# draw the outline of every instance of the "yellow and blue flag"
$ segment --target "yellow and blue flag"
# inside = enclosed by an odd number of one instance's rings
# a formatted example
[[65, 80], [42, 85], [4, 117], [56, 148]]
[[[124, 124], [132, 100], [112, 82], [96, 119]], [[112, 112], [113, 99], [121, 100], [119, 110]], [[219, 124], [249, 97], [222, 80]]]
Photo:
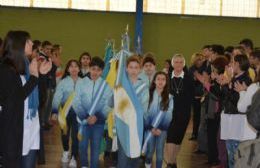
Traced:
[[63, 107], [60, 106], [58, 116], [58, 120], [60, 127], [62, 130], [64, 135], [68, 134], [67, 133], [67, 122], [66, 118], [71, 107], [73, 102], [73, 100], [75, 96], [75, 92], [73, 91], [69, 96], [65, 103]]

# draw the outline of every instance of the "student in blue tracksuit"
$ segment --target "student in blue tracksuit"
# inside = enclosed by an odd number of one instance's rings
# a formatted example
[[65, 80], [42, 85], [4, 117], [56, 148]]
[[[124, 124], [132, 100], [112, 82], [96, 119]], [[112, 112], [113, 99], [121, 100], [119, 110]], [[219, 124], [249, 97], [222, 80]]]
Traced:
[[[77, 99], [80, 103], [76, 110], [78, 115], [79, 129], [79, 133], [82, 137], [79, 143], [79, 150], [81, 166], [82, 168], [86, 167], [95, 168], [99, 168], [99, 156], [101, 145], [101, 141], [103, 137], [104, 129], [105, 122], [107, 118], [107, 114], [111, 111], [109, 104], [112, 98], [112, 90], [106, 82], [105, 84], [105, 88], [100, 100], [98, 101], [97, 106], [92, 115], [89, 114], [92, 105], [99, 91], [101, 90], [100, 87], [103, 82], [105, 82], [101, 77], [104, 67], [104, 62], [101, 58], [97, 57], [93, 57], [90, 66], [90, 79], [87, 77], [83, 78], [82, 86], [81, 84], [80, 89], [80, 93]], [[90, 165], [88, 161], [88, 146], [89, 142], [90, 144]]]
[[154, 58], [154, 55], [151, 53], [149, 52], [145, 54], [144, 57], [143, 62], [142, 60], [143, 71], [139, 74], [139, 78], [140, 78], [146, 83], [149, 88], [151, 84], [154, 76], [156, 72], [156, 62]]
[[[72, 93], [78, 94], [77, 89], [79, 86], [82, 79], [78, 76], [80, 71], [80, 67], [78, 61], [76, 60], [71, 60], [67, 63], [64, 75], [61, 80], [56, 89], [52, 105], [52, 120], [57, 120], [58, 116], [59, 108], [64, 108], [65, 103], [67, 102]], [[62, 131], [62, 143], [64, 152], [63, 153], [61, 160], [64, 164], [69, 162], [69, 166], [72, 167], [77, 167], [77, 163], [76, 160], [78, 153], [78, 141], [77, 139], [78, 125], [76, 117], [75, 108], [75, 107], [79, 106], [77, 101], [76, 103], [75, 98], [72, 100], [72, 104], [67, 115], [66, 116], [67, 128], [67, 132]], [[69, 141], [71, 135], [72, 143], [71, 158], [69, 161]]]
[[[173, 97], [170, 95], [169, 90], [169, 82], [167, 78], [167, 74], [163, 72], [157, 72], [155, 75], [153, 80], [152, 80], [149, 92], [149, 104], [147, 113], [145, 113], [145, 129], [147, 134], [150, 130], [153, 136], [152, 137], [149, 141], [147, 146], [145, 166], [147, 168], [151, 168], [151, 165], [155, 148], [156, 150], [156, 168], [162, 168], [164, 150], [164, 146], [167, 134], [167, 130], [169, 126], [172, 119], [173, 101]], [[160, 121], [158, 127], [154, 128], [153, 126], [153, 122], [160, 117], [158, 117], [161, 111], [163, 115], [163, 116]]]

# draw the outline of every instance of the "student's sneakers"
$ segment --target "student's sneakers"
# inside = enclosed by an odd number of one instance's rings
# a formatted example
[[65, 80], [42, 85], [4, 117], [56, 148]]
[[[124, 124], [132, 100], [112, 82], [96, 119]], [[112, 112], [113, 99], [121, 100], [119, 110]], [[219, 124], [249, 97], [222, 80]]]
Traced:
[[68, 151], [64, 151], [62, 155], [61, 162], [64, 163], [68, 163], [69, 161], [69, 152]]
[[76, 159], [72, 156], [71, 161], [70, 159], [69, 167], [73, 168], [77, 168], [77, 163]]
[[149, 164], [145, 163], [145, 168], [151, 168], [151, 164]]

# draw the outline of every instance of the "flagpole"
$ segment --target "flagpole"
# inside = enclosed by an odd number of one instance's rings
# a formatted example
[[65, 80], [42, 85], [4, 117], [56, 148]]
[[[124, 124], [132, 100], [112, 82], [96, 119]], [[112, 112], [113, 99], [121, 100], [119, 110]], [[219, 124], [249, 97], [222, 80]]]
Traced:
[[143, 0], [137, 0], [136, 3], [136, 11], [135, 28], [135, 50], [137, 54], [141, 55], [142, 53], [142, 46], [143, 30]]

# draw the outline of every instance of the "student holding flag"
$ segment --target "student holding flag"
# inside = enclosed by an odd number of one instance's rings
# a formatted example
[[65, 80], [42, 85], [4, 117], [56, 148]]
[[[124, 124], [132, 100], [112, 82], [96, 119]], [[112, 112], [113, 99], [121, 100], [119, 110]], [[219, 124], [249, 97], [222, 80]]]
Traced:
[[164, 150], [164, 146], [167, 135], [167, 130], [169, 126], [172, 119], [173, 102], [173, 98], [169, 92], [169, 81], [167, 78], [167, 74], [163, 72], [157, 72], [154, 77], [149, 91], [149, 105], [147, 113], [145, 113], [145, 127], [147, 135], [151, 134], [153, 136], [147, 136], [144, 143], [143, 152], [147, 142], [146, 158], [145, 165], [146, 168], [151, 168], [151, 165], [155, 148], [156, 150], [156, 168], [162, 168]]
[[[52, 120], [58, 120], [61, 128], [62, 135], [62, 143], [64, 151], [61, 160], [64, 163], [68, 163], [70, 167], [77, 167], [76, 159], [78, 154], [78, 141], [77, 137], [78, 129], [77, 116], [74, 109], [78, 106], [79, 102], [74, 99], [78, 93], [78, 88], [82, 80], [78, 75], [80, 71], [80, 66], [77, 60], [70, 60], [66, 66], [64, 75], [61, 80], [56, 89], [52, 105]], [[72, 140], [72, 145], [71, 158], [69, 163], [69, 142], [70, 136]]]
[[141, 150], [143, 137], [143, 120], [144, 114], [147, 110], [149, 97], [149, 93], [148, 88], [144, 82], [138, 78], [141, 68], [141, 64], [139, 58], [135, 55], [129, 57], [125, 62], [126, 55], [122, 54], [119, 61], [119, 67], [118, 78], [116, 84], [116, 88], [114, 93], [116, 128], [117, 134], [119, 147], [118, 152], [118, 168], [139, 168], [139, 158], [141, 154]]
[[[76, 98], [81, 104], [75, 109], [78, 115], [79, 129], [78, 139], [79, 137], [79, 150], [81, 166], [83, 168], [89, 167], [92, 168], [99, 168], [99, 156], [101, 145], [101, 141], [103, 137], [105, 121], [106, 121], [108, 112], [112, 110], [109, 106], [109, 103], [112, 98], [112, 91], [108, 84], [104, 80], [101, 76], [105, 65], [103, 60], [98, 57], [93, 57], [90, 66], [90, 80], [87, 76], [83, 80], [80, 87], [80, 93]], [[90, 151], [91, 153], [90, 160], [90, 165], [88, 159], [88, 146], [89, 142], [91, 147]], [[92, 108], [96, 101], [97, 102], [96, 107]], [[100, 94], [101, 98], [97, 101], [96, 97], [99, 97]]]

